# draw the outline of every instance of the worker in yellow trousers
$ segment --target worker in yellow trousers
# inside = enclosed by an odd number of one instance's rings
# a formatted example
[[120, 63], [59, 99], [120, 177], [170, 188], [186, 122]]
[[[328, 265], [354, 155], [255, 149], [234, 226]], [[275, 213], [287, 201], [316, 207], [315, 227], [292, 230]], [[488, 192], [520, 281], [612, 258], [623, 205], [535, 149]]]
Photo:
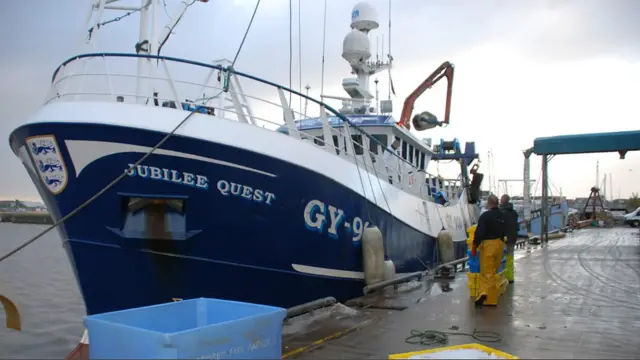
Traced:
[[518, 214], [513, 208], [513, 206], [510, 202], [510, 196], [505, 194], [500, 198], [500, 209], [503, 213], [504, 219], [504, 227], [507, 251], [506, 257], [505, 276], [509, 283], [514, 283], [514, 254], [517, 237], [518, 227], [519, 229], [518, 220]]
[[478, 295], [475, 301], [476, 307], [482, 307], [489, 293], [497, 293], [497, 289], [498, 285], [495, 280], [496, 273], [499, 268], [502, 258], [504, 250], [504, 215], [500, 210], [498, 206], [498, 198], [494, 195], [490, 195], [486, 203], [487, 211], [483, 212], [479, 218], [474, 236], [474, 243], [472, 249], [472, 255], [476, 256], [478, 249], [480, 252], [480, 272], [478, 278]]

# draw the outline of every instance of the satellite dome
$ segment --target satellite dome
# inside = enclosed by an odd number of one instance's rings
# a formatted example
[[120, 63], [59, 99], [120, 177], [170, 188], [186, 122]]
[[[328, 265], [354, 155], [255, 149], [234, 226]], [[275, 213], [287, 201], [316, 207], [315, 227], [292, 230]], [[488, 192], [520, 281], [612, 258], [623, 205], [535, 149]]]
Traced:
[[365, 2], [360, 2], [354, 6], [351, 15], [351, 28], [354, 29], [367, 32], [375, 29], [379, 27], [379, 23], [377, 21], [377, 14], [375, 10], [372, 6]]
[[369, 37], [364, 33], [353, 29], [343, 40], [343, 50], [342, 57], [352, 65], [360, 64], [367, 61], [371, 58]]

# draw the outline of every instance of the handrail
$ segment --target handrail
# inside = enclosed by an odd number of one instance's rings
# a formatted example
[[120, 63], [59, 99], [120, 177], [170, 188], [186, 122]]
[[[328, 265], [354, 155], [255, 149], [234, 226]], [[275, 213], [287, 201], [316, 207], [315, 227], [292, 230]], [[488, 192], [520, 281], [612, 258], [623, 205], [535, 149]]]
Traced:
[[[74, 56], [66, 60], [56, 68], [51, 79], [53, 84], [61, 68], [77, 60], [88, 58], [100, 57], [104, 58], [108, 57], [123, 58], [140, 58], [154, 60], [162, 60], [180, 63], [218, 70], [230, 75], [234, 74], [286, 91], [310, 101], [326, 109], [358, 131], [366, 136], [369, 140], [373, 140], [376, 144], [380, 145], [383, 151], [390, 151], [385, 146], [342, 114], [329, 105], [297, 91], [267, 80], [226, 67], [214, 64], [209, 64], [197, 61], [190, 60], [168, 56], [147, 54], [123, 53], [115, 53], [107, 52], [103, 53], [87, 53]], [[393, 151], [392, 154], [403, 162], [414, 168], [417, 168]]]

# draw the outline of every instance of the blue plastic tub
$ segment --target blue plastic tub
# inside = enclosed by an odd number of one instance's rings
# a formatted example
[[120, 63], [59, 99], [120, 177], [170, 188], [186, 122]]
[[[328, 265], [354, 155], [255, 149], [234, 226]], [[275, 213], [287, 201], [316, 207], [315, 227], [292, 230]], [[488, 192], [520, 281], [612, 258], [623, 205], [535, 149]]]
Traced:
[[85, 317], [84, 323], [89, 335], [89, 359], [262, 359], [281, 359], [282, 327], [286, 313], [286, 309], [254, 304], [204, 298], [201, 298], [94, 315]]
[[[479, 258], [480, 252], [478, 249], [476, 257], [472, 256], [472, 254], [471, 250], [468, 250], [467, 255], [470, 258], [467, 262], [468, 271], [471, 273], [479, 273], [480, 271], [480, 260]], [[501, 260], [499, 268], [496, 273], [499, 273], [504, 270], [504, 269], [506, 265], [506, 258], [504, 254]]]

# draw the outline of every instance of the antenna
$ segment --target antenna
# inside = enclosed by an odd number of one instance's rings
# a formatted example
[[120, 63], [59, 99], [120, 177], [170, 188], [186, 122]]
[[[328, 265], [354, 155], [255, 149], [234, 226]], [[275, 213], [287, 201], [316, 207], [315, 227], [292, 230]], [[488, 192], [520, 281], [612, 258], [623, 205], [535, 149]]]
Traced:
[[613, 199], [613, 190], [611, 177], [612, 177], [611, 173], [609, 173], [609, 187], [610, 197], [612, 201]]
[[[302, 53], [301, 30], [301, 2], [302, 1], [298, 0], [298, 48], [299, 76], [299, 92], [302, 92]], [[302, 97], [299, 97], [299, 111], [303, 110], [302, 109]]]
[[384, 58], [385, 47], [384, 42], [384, 38], [385, 40], [384, 34], [382, 34], [382, 38], [381, 51], [382, 57]]
[[388, 74], [389, 78], [388, 91], [388, 98], [390, 101], [391, 97], [391, 82], [392, 84], [391, 75], [391, 63], [392, 59], [391, 54], [391, 0], [388, 1], [389, 6], [388, 13], [389, 18], [388, 31], [388, 43], [389, 41], [388, 47], [389, 63]]
[[305, 119], [307, 117], [308, 99], [309, 92], [310, 88], [311, 88], [309, 84], [308, 84], [305, 86], [307, 98], [305, 98], [304, 115]]
[[[292, 82], [292, 76], [293, 42], [293, 37], [292, 32], [293, 24], [292, 26], [293, 21], [292, 10], [292, 0], [289, 0], [289, 89], [293, 89]], [[289, 90], [289, 100], [288, 105], [292, 110], [293, 114], [295, 118], [295, 113], [293, 113], [293, 108], [291, 102], [292, 94]]]
[[322, 58], [321, 79], [321, 86], [320, 93], [321, 97], [325, 94], [323, 93], [324, 85], [324, 78], [325, 58], [326, 36], [326, 30], [327, 8], [327, 0], [325, 0], [324, 3], [324, 11], [323, 38], [322, 43], [323, 41], [322, 50]]
[[374, 80], [375, 86], [375, 91], [376, 109], [376, 113], [379, 114], [379, 110], [378, 112], [379, 106], [379, 93], [378, 84], [379, 80], [377, 78]]

